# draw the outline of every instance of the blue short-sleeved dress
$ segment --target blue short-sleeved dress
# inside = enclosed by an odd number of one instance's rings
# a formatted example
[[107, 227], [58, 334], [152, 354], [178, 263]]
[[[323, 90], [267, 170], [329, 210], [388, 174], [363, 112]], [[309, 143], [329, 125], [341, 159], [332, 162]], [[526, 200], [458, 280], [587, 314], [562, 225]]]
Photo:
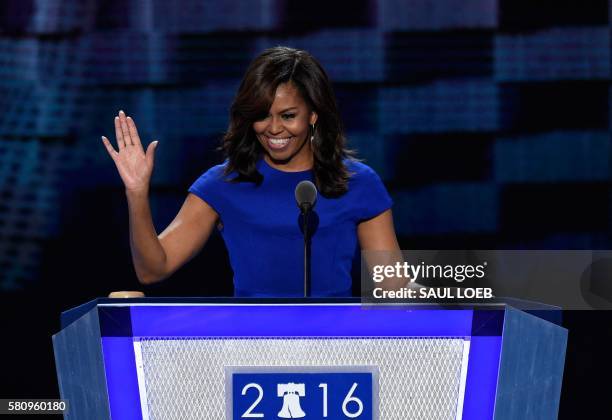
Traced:
[[[234, 274], [235, 295], [245, 297], [303, 297], [303, 238], [300, 226], [300, 212], [295, 200], [294, 192], [297, 184], [303, 180], [313, 181], [312, 171], [284, 172], [271, 167], [261, 158], [256, 167], [263, 176], [263, 182], [258, 186], [251, 182], [228, 183], [233, 175], [224, 176], [225, 163], [212, 167], [196, 180], [189, 191], [206, 202], [219, 214], [222, 224], [221, 233], [227, 247]], [[349, 181], [348, 192], [338, 198], [325, 198], [319, 194], [314, 210], [317, 223], [311, 241], [311, 268], [312, 296], [350, 296], [352, 283], [351, 274], [352, 262], [358, 245], [357, 236], [357, 224], [378, 215], [391, 207], [392, 201], [378, 175], [368, 165], [348, 159], [344, 162], [352, 175]]]

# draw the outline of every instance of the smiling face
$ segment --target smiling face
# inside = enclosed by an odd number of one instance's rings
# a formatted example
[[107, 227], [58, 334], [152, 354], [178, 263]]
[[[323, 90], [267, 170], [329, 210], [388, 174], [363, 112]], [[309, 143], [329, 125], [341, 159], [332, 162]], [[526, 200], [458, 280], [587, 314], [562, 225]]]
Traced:
[[316, 124], [317, 114], [311, 111], [295, 86], [289, 82], [278, 86], [276, 90], [274, 100], [266, 117], [253, 123], [253, 128], [260, 143], [265, 151], [264, 159], [270, 166], [283, 171], [291, 172], [312, 169], [313, 159], [309, 138], [311, 124]]

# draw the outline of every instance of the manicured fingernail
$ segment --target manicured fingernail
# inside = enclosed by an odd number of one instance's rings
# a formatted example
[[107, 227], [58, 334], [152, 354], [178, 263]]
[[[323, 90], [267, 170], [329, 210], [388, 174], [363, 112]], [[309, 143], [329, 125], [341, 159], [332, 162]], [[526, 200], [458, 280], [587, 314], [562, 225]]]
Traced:
[[101, 136], [101, 138], [104, 142], [105, 137], [103, 136]]
[[121, 115], [125, 115], [124, 111], [122, 110], [120, 110], [119, 113]]

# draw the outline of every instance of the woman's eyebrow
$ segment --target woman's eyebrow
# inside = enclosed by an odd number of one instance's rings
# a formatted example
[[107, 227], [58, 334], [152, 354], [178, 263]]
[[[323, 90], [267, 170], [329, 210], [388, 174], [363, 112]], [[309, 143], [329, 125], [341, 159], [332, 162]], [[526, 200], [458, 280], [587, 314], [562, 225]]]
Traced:
[[299, 108], [296, 106], [292, 106], [294, 107], [290, 107], [282, 110], [278, 113], [283, 113]]

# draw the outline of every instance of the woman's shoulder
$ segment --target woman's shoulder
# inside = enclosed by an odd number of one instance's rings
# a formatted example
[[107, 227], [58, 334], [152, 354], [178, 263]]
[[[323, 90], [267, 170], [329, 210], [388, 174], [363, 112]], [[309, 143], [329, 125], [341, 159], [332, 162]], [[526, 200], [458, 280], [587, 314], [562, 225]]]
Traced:
[[226, 182], [231, 175], [226, 174], [227, 161], [220, 164], [211, 167], [203, 172], [192, 185], [191, 189], [205, 189], [215, 188], [219, 187]]
[[346, 159], [344, 162], [346, 167], [350, 174], [349, 183], [348, 199], [352, 201], [355, 211], [354, 218], [359, 221], [367, 220], [378, 215], [392, 206], [392, 201], [383, 182], [375, 170], [363, 162], [353, 159]]
[[226, 174], [226, 171], [228, 163], [229, 162], [225, 161], [223, 163], [213, 166], [204, 171], [200, 176], [199, 179], [206, 179], [222, 181], [226, 180], [228, 176], [231, 176], [231, 174]]
[[343, 161], [350, 175], [351, 179], [358, 181], [361, 180], [378, 180], [380, 179], [376, 171], [362, 161], [352, 158], [347, 158]]

